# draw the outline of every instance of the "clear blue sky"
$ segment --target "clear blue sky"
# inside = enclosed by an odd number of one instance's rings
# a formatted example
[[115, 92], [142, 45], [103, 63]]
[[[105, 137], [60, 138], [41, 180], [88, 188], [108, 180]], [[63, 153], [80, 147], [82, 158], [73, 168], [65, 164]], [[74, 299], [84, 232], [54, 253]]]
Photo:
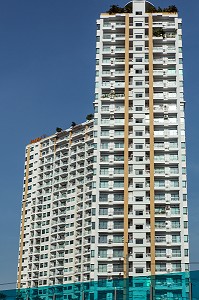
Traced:
[[[56, 0], [1, 0], [0, 5], [0, 116], [1, 140], [0, 155], [1, 161], [0, 172], [0, 283], [16, 281], [19, 232], [24, 156], [24, 148], [29, 141], [43, 134], [49, 135], [54, 133], [56, 127], [68, 128], [73, 120], [78, 123], [84, 121], [87, 114], [93, 112], [92, 104], [94, 96], [95, 52], [95, 42], [96, 18], [112, 4], [124, 5], [127, 1], [121, 0], [86, 0], [82, 1]], [[198, 22], [199, 0], [188, 1], [182, 0], [153, 0], [154, 5], [163, 7], [173, 3], [180, 9], [180, 15], [183, 19], [184, 62], [186, 111], [188, 183], [189, 189], [189, 209], [191, 257], [191, 261], [198, 261], [199, 237], [199, 196], [197, 191], [199, 176], [199, 129], [199, 98], [198, 94], [199, 80], [198, 76], [199, 64], [199, 29]], [[195, 269], [199, 269], [199, 265], [193, 265]]]

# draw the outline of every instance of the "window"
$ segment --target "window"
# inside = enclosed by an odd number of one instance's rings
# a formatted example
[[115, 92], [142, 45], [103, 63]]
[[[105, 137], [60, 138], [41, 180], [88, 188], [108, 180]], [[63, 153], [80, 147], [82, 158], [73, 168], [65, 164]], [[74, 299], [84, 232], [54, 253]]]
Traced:
[[135, 136], [143, 136], [143, 131], [135, 131]]
[[182, 174], [186, 174], [186, 167], [183, 167], [182, 170]]
[[119, 194], [114, 194], [114, 201], [123, 201], [124, 197], [124, 196], [125, 195], [121, 194], [117, 193]]
[[166, 255], [166, 250], [164, 249], [156, 249], [155, 254], [157, 257], [165, 257]]
[[189, 256], [189, 250], [188, 249], [184, 249], [184, 254], [186, 257]]
[[142, 35], [140, 33], [139, 35], [135, 35], [135, 38], [138, 39], [142, 39]]
[[178, 201], [179, 199], [179, 194], [177, 193], [171, 193], [171, 201]]
[[142, 62], [142, 58], [137, 57], [136, 59], [135, 57], [135, 62]]
[[99, 243], [107, 243], [107, 235], [100, 235], [99, 238]]
[[135, 109], [135, 111], [143, 111], [143, 107], [141, 106], [136, 106]]
[[185, 271], [189, 271], [189, 264], [185, 263]]
[[165, 170], [165, 168], [163, 167], [155, 167], [155, 174], [164, 174]]
[[186, 188], [186, 181], [182, 181], [182, 187], [185, 188]]
[[109, 136], [109, 130], [102, 130], [101, 132], [101, 136]]
[[135, 183], [135, 188], [143, 188], [143, 183]]
[[139, 118], [137, 119], [135, 119], [135, 123], [138, 124], [139, 124], [143, 123], [143, 119]]
[[122, 155], [115, 155], [114, 158], [115, 161], [124, 161], [124, 156]]
[[143, 258], [143, 253], [135, 253], [135, 258]]
[[109, 146], [108, 142], [102, 142], [101, 145], [101, 149], [108, 149], [108, 144]]
[[124, 136], [124, 131], [122, 130], [115, 130], [115, 136]]
[[142, 25], [142, 23], [135, 23], [136, 28], [137, 27], [141, 27]]
[[113, 249], [113, 257], [123, 257], [123, 250], [117, 249]]
[[143, 175], [143, 170], [141, 170], [137, 169], [136, 171], [135, 169], [135, 175]]
[[188, 213], [187, 207], [183, 207], [183, 214], [185, 215], [189, 214]]
[[172, 207], [171, 208], [171, 214], [175, 215], [180, 213], [180, 210], [178, 206], [174, 206]]
[[136, 156], [135, 159], [135, 161], [139, 162], [143, 161], [143, 157], [140, 156]]
[[143, 215], [143, 211], [139, 210], [136, 210], [135, 213], [136, 216], [142, 216]]
[[114, 209], [114, 215], [123, 215], [124, 213], [124, 208], [122, 207], [117, 207], [115, 208]]
[[143, 239], [135, 239], [135, 244], [143, 244]]
[[179, 185], [179, 181], [177, 180], [170, 180], [170, 186], [173, 187], [178, 187]]
[[107, 229], [107, 226], [108, 222], [106, 221], [100, 221], [99, 224], [99, 229]]
[[110, 169], [106, 168], [101, 168], [100, 170], [100, 174], [103, 175], [108, 175], [108, 170]]
[[115, 148], [124, 148], [124, 143], [122, 142], [119, 142], [115, 143]]
[[[173, 174], [178, 174], [179, 170], [178, 172], [178, 167], [170, 167], [170, 173]], [[185, 172], [185, 174], [186, 174], [186, 173]]]
[[142, 74], [142, 69], [136, 69], [135, 72], [137, 74]]
[[143, 268], [135, 268], [135, 273], [143, 273]]
[[100, 188], [108, 188], [108, 181], [100, 181]]
[[175, 243], [180, 243], [181, 241], [180, 235], [174, 234], [172, 236], [172, 242]]
[[188, 222], [186, 221], [184, 221], [184, 228], [187, 229], [188, 227]]
[[141, 81], [136, 81], [135, 84], [137, 86], [142, 86], [143, 84], [143, 82]]
[[107, 155], [101, 155], [100, 161], [103, 162], [107, 162], [109, 158], [109, 156]]
[[171, 222], [172, 228], [180, 228], [180, 222], [178, 221], [173, 221]]
[[98, 256], [101, 258], [106, 258], [107, 256], [107, 249], [99, 249]]
[[135, 225], [135, 227], [138, 231], [139, 230], [143, 229], [143, 225], [137, 224], [139, 225]]
[[116, 187], [123, 188], [124, 186], [124, 181], [121, 181], [117, 180], [119, 181], [114, 181], [114, 187], [115, 187], [118, 188]]
[[137, 150], [143, 149], [143, 144], [135, 144], [135, 149], [139, 149]]
[[160, 264], [156, 264], [156, 271], [166, 271], [166, 263], [158, 263]]
[[121, 168], [114, 168], [114, 174], [123, 174], [124, 172], [124, 168], [123, 167]]
[[137, 98], [142, 98], [143, 94], [141, 93], [136, 93], [135, 96]]
[[116, 243], [122, 243], [123, 241], [123, 235], [114, 235], [113, 238], [113, 242]]
[[157, 161], [163, 161], [164, 159], [164, 155], [154, 155], [154, 159]]
[[100, 208], [99, 211], [99, 215], [108, 215], [108, 208]]
[[108, 194], [104, 194], [100, 193], [99, 200], [100, 202], [104, 202], [108, 201]]
[[143, 197], [139, 196], [136, 196], [135, 199], [136, 202], [142, 202], [143, 201]]
[[136, 11], [136, 15], [142, 15], [142, 11]]
[[123, 221], [114, 221], [114, 229], [123, 229], [124, 226]]
[[105, 264], [99, 264], [98, 267], [98, 272], [107, 272], [107, 265]]

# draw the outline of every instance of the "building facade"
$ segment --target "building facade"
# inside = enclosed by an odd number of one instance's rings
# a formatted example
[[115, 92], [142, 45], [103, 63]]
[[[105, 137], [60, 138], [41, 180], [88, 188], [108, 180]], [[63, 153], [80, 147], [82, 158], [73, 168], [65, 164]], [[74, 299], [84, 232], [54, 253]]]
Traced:
[[[26, 156], [18, 272], [18, 287], [24, 287], [63, 284], [74, 282], [109, 280], [139, 276], [149, 276], [189, 271], [188, 219], [187, 210], [187, 194], [184, 98], [183, 88], [182, 23], [176, 12], [167, 11], [155, 12], [152, 4], [144, 0], [135, 0], [128, 5], [132, 5], [132, 13], [102, 14], [97, 22], [96, 67], [96, 81], [94, 107], [94, 120], [79, 125], [28, 145], [26, 149]], [[156, 294], [166, 295], [164, 290], [159, 289]], [[181, 295], [178, 290], [172, 294]]]

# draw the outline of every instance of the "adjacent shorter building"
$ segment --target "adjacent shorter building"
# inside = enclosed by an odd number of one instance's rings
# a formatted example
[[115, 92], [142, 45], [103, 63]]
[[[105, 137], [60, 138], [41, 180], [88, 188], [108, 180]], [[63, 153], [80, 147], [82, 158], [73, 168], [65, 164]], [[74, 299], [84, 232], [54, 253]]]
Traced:
[[[18, 287], [32, 287], [40, 285], [52, 285], [61, 284], [77, 280], [90, 280], [90, 255], [91, 231], [93, 172], [93, 121], [90, 121], [40, 140], [36, 139], [26, 147], [26, 151], [23, 200], [22, 205], [21, 232], [18, 269]], [[83, 278], [79, 278], [78, 274], [82, 274]]]

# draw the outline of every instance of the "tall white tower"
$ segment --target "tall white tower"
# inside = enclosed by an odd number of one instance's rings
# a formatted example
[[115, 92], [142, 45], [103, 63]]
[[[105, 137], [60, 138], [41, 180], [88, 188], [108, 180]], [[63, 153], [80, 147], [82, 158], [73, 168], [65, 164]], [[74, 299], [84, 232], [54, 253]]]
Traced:
[[[95, 148], [94, 155], [97, 159], [94, 164], [96, 187], [96, 205], [99, 215], [99, 226], [96, 233], [98, 242], [95, 246], [98, 257], [98, 268], [94, 273], [94, 279], [98, 280], [108, 276], [112, 278], [117, 277], [119, 272], [125, 278], [131, 276], [150, 275], [185, 271], [189, 270], [187, 199], [186, 162], [184, 108], [182, 50], [182, 25], [181, 20], [174, 8], [169, 8], [163, 12], [155, 12], [155, 8], [148, 2], [143, 0], [134, 0], [132, 13], [124, 13], [102, 14], [97, 23], [97, 37], [95, 106], [94, 137]], [[126, 7], [131, 7], [131, 1]]]

